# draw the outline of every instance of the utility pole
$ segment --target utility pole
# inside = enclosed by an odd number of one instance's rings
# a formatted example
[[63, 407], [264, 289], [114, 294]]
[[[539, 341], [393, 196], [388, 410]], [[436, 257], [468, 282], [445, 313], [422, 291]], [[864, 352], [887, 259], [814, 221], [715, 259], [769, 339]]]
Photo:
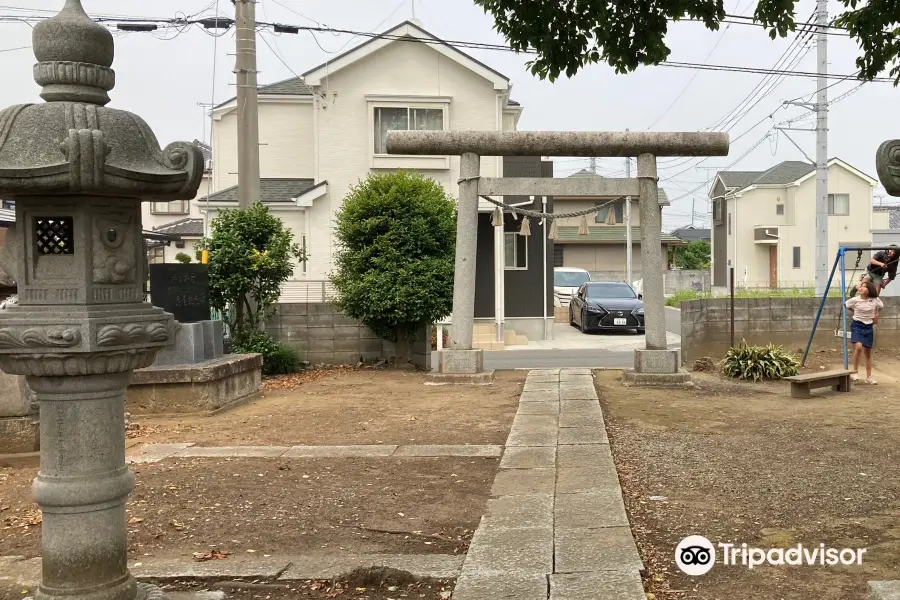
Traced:
[[695, 206], [696, 202], [696, 198], [692, 198], [692, 208], [691, 223], [691, 227], [694, 228], [695, 224], [695, 218], [696, 210]]
[[589, 170], [592, 174], [596, 174], [597, 168], [596, 162], [596, 158], [592, 156], [589, 160]]
[[249, 208], [252, 203], [260, 200], [259, 131], [258, 116], [256, 33], [255, 4], [259, 0], [231, 0], [235, 3], [236, 39], [236, 68], [238, 139], [238, 205], [240, 209]]
[[[632, 265], [633, 261], [632, 250], [632, 236], [631, 213], [631, 197], [626, 195], [625, 202], [625, 216], [626, 238], [626, 278], [628, 285], [633, 285], [633, 278]], [[625, 170], [626, 178], [631, 178], [631, 161], [630, 157], [625, 157]]]
[[817, 297], [824, 294], [828, 276], [828, 223], [827, 200], [828, 186], [827, 113], [828, 109], [827, 98], [827, 29], [828, 23], [827, 0], [817, 0], [817, 87], [816, 114], [817, 118], [816, 133], [816, 249], [815, 289]]

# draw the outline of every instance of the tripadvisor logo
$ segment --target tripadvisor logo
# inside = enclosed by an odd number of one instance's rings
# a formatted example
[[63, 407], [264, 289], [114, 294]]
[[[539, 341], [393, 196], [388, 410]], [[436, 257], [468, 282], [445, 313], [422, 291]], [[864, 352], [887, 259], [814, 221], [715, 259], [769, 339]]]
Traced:
[[[787, 565], [798, 566], [814, 566], [861, 565], [866, 548], [830, 548], [821, 543], [817, 546], [805, 546], [801, 544], [787, 548], [772, 548], [766, 549], [751, 547], [745, 544], [720, 543], [716, 545], [720, 551], [718, 559], [723, 566], [741, 566], [751, 569], [764, 565], [777, 566]], [[676, 564], [682, 572], [690, 576], [699, 576], [708, 573], [717, 561], [716, 548], [706, 537], [695, 535], [683, 539], [676, 548], [675, 555]]]

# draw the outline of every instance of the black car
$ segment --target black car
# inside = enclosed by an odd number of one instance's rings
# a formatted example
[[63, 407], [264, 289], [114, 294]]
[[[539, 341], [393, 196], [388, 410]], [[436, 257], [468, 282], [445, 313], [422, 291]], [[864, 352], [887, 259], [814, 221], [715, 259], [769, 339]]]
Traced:
[[625, 283], [615, 282], [588, 282], [581, 286], [573, 297], [569, 307], [569, 317], [570, 325], [579, 326], [581, 331], [585, 333], [591, 331], [636, 330], [640, 334], [645, 333], [644, 306], [641, 295], [635, 293], [632, 287]]

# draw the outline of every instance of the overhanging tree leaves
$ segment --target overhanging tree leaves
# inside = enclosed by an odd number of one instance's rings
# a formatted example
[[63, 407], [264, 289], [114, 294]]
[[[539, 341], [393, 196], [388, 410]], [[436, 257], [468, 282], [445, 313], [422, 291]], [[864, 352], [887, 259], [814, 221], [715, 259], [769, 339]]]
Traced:
[[[495, 19], [495, 27], [509, 42], [512, 49], [520, 52], [534, 51], [538, 56], [528, 63], [533, 74], [552, 81], [564, 73], [570, 77], [589, 64], [603, 62], [615, 68], [617, 73], [628, 73], [643, 65], [656, 65], [666, 60], [671, 51], [664, 41], [670, 22], [685, 19], [700, 20], [709, 30], [717, 30], [727, 13], [721, 0], [473, 0]], [[900, 38], [894, 31], [900, 21], [900, 7], [895, 0], [838, 0], [849, 9], [832, 21], [835, 26], [846, 28], [859, 44], [862, 52], [856, 63], [860, 70], [860, 78], [871, 80], [893, 63], [890, 73], [896, 84], [900, 78], [900, 68], [896, 63], [900, 50]], [[797, 0], [759, 0], [754, 15], [754, 20], [767, 28], [771, 38], [784, 37], [796, 29], [795, 12]]]
[[[285, 228], [281, 220], [270, 214], [268, 208], [258, 202], [245, 210], [225, 210], [211, 224], [213, 235], [201, 241], [201, 246], [210, 252], [209, 268], [210, 300], [213, 307], [222, 312], [234, 339], [239, 341], [259, 328], [267, 312], [280, 295], [281, 285], [292, 275], [294, 266], [306, 260], [306, 253], [293, 242], [293, 233]], [[230, 305], [235, 309], [232, 315], [225, 309]]]
[[406, 341], [421, 328], [449, 315], [452, 307], [456, 220], [455, 204], [440, 184], [415, 173], [401, 172], [372, 175], [351, 190], [336, 217], [336, 235], [340, 245], [336, 253], [336, 273], [331, 277], [337, 292], [337, 303], [346, 314], [360, 321], [381, 337], [395, 341]]

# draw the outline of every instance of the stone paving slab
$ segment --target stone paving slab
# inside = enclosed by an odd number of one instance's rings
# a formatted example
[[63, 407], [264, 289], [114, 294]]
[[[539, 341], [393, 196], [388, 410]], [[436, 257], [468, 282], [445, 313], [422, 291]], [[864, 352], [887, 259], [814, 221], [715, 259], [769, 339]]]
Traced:
[[566, 468], [557, 468], [557, 480], [556, 489], [557, 497], [562, 494], [574, 494], [617, 491], [621, 495], [621, 490], [617, 473], [612, 465], [602, 466], [598, 464], [597, 466]]
[[465, 573], [535, 575], [545, 576], [553, 571], [553, 550], [554, 534], [552, 524], [546, 523], [539, 527], [525, 528], [480, 528], [476, 530], [465, 558], [464, 567]]
[[278, 577], [278, 581], [286, 581], [334, 578], [358, 568], [379, 567], [388, 567], [409, 572], [418, 577], [445, 579], [455, 578], [460, 573], [465, 555], [428, 555], [370, 554], [327, 556], [317, 555], [290, 556], [290, 566]]
[[604, 469], [608, 472], [615, 472], [613, 459], [608, 444], [595, 444], [593, 445], [561, 445], [557, 447], [557, 466], [561, 469], [566, 469], [580, 467], [591, 467]]
[[190, 559], [160, 559], [148, 557], [129, 562], [129, 568], [134, 576], [139, 579], [147, 579], [170, 580], [186, 578], [252, 578], [275, 579], [287, 569], [291, 562], [289, 557], [263, 557], [248, 559], [230, 557], [226, 560], [216, 560], [204, 562], [197, 562]]
[[401, 445], [397, 449], [391, 456], [396, 457], [444, 457], [448, 456], [469, 457], [500, 457], [503, 451], [503, 447], [498, 445]]
[[545, 469], [515, 469], [499, 470], [492, 485], [491, 496], [519, 496], [527, 494], [546, 493], [554, 493], [556, 470], [551, 468]]
[[564, 380], [574, 378], [583, 377], [585, 376], [592, 377], [593, 373], [591, 369], [587, 368], [568, 368], [560, 370], [560, 380]]
[[523, 447], [509, 447], [504, 451], [500, 466], [501, 469], [521, 469], [544, 468], [554, 468], [556, 465], [556, 448], [551, 446], [535, 447]]
[[506, 574], [500, 575], [468, 573], [464, 572], [457, 580], [452, 596], [453, 600], [548, 600], [548, 584], [546, 575], [518, 575]]
[[557, 574], [550, 576], [550, 600], [646, 600], [647, 596], [644, 591], [639, 573], [600, 572], [596, 573]]
[[868, 582], [868, 586], [871, 600], [900, 600], [900, 581], [893, 580], [887, 581], [872, 581]]
[[598, 398], [596, 391], [592, 385], [586, 385], [575, 383], [564, 383], [560, 382], [559, 394], [560, 400], [597, 400]]
[[547, 381], [537, 382], [528, 380], [523, 387], [523, 392], [549, 391], [558, 392], [559, 386], [559, 381], [556, 380], [552, 381]]
[[182, 451], [193, 446], [193, 443], [176, 443], [174, 444], [150, 444], [143, 446], [138, 454], [127, 457], [125, 462], [132, 464], [153, 463], [164, 459], [169, 458]]
[[41, 559], [37, 558], [27, 559], [22, 556], [9, 556], [5, 557], [0, 557], [0, 582], [13, 582], [16, 586], [31, 587], [39, 585], [42, 571]]
[[182, 591], [180, 592], [166, 591], [166, 600], [227, 600], [227, 594], [223, 591]]
[[516, 415], [513, 420], [511, 427], [511, 433], [517, 431], [525, 433], [535, 432], [539, 432], [558, 427], [558, 417], [555, 415]]
[[506, 447], [525, 446], [542, 446], [555, 447], [557, 444], [559, 429], [555, 424], [539, 430], [525, 431], [513, 429], [510, 434], [506, 443]]
[[537, 391], [523, 392], [520, 396], [520, 402], [546, 402], [550, 401], [555, 402], [560, 399], [560, 395], [558, 391], [554, 390], [547, 390], [543, 391]]
[[622, 499], [621, 493], [617, 488], [598, 492], [584, 493], [562, 494], [556, 496], [554, 508], [554, 523], [557, 530], [566, 529], [616, 527], [628, 527], [629, 523]]
[[347, 445], [345, 446], [292, 446], [281, 458], [338, 458], [343, 457], [366, 458], [389, 457], [397, 450], [398, 445]]
[[605, 424], [602, 413], [583, 413], [571, 411], [567, 411], [559, 414], [559, 428], [565, 428], [588, 427], [597, 427], [605, 429]]
[[550, 376], [554, 376], [559, 377], [561, 373], [561, 369], [557, 368], [555, 369], [541, 369], [529, 370], [527, 378], [528, 379], [535, 377]]
[[560, 403], [553, 401], [546, 402], [524, 402], [519, 404], [516, 415], [558, 415], [560, 412]]
[[559, 402], [560, 408], [560, 414], [565, 413], [592, 414], [602, 415], [602, 410], [597, 400], [565, 400]]
[[608, 528], [584, 529], [556, 529], [554, 543], [555, 551], [555, 571], [561, 573], [616, 571], [627, 573], [641, 572], [644, 568], [629, 527], [612, 527]]
[[278, 458], [285, 454], [291, 448], [287, 446], [236, 446], [204, 447], [192, 446], [177, 454], [176, 457], [180, 458], [185, 457], [216, 457], [221, 458], [225, 457], [238, 458]]
[[586, 444], [591, 445], [609, 443], [605, 427], [585, 427], [563, 428], [559, 429], [558, 442], [561, 445], [582, 445]]
[[560, 379], [558, 375], [541, 375], [539, 376], [529, 375], [526, 380], [526, 383], [558, 383]]
[[482, 519], [478, 529], [527, 528], [545, 526], [552, 522], [553, 516], [554, 499], [552, 493], [538, 493], [529, 495], [505, 496], [488, 500], [485, 514]]

